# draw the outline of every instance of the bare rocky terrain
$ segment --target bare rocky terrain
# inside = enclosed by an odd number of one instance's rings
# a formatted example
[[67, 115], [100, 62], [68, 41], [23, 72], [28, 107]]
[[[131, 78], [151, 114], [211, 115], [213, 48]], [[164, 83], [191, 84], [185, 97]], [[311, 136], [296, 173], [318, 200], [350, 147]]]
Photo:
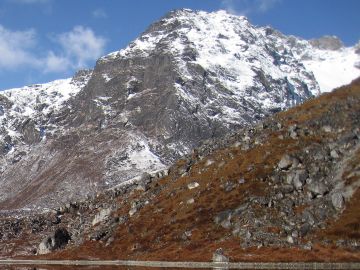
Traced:
[[3, 216], [0, 221], [1, 256], [14, 257], [30, 257], [38, 254], [37, 258], [172, 260], [204, 261], [217, 260], [246, 261], [360, 261], [359, 211], [360, 201], [360, 79], [349, 85], [305, 102], [301, 105], [267, 118], [253, 126], [238, 130], [221, 138], [209, 140], [167, 169], [154, 173], [145, 173], [136, 181], [115, 187], [90, 198], [70, 203], [46, 213], [17, 218]]

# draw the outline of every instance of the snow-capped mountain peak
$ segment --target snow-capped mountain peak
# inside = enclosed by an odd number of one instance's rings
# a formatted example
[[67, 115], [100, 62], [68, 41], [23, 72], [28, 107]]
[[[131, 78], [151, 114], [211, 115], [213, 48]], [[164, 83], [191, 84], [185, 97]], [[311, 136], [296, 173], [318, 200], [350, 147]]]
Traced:
[[[186, 154], [205, 140], [219, 137], [280, 110], [294, 106], [319, 93], [348, 82], [358, 76], [359, 47], [346, 48], [334, 38], [324, 38], [317, 41], [309, 41], [292, 36], [287, 36], [270, 27], [257, 27], [251, 24], [246, 17], [231, 15], [224, 11], [210, 13], [183, 9], [171, 12], [153, 24], [138, 38], [122, 49], [100, 58], [92, 72], [82, 72], [71, 79], [55, 81], [47, 84], [8, 90], [0, 94], [0, 112], [2, 148], [0, 163], [1, 172], [0, 207], [14, 208], [19, 207], [53, 205], [93, 193], [102, 188], [107, 188], [135, 178], [145, 172], [151, 172], [163, 169], [180, 156]], [[15, 184], [19, 192], [11, 193]]]
[[[233, 80], [226, 80], [226, 86], [236, 89], [242, 89], [253, 85], [252, 78], [256, 76], [254, 69], [260, 69], [271, 75], [272, 79], [277, 80], [287, 78], [291, 84], [296, 84], [297, 78], [308, 83], [310, 92], [315, 95], [350, 82], [350, 81], [360, 75], [358, 64], [360, 60], [359, 55], [355, 52], [357, 47], [345, 47], [337, 37], [327, 36], [314, 40], [309, 41], [292, 36], [286, 36], [270, 27], [257, 27], [251, 24], [246, 17], [232, 15], [222, 10], [215, 12], [194, 11], [187, 9], [182, 9], [171, 12], [158, 22], [154, 23], [150, 28], [123, 50], [111, 53], [101, 58], [102, 62], [120, 57], [129, 57], [137, 55], [148, 56], [154, 49], [163, 49], [177, 57], [183, 56], [181, 60], [189, 60], [199, 64], [203, 67], [213, 69], [220, 66], [227, 69], [228, 73], [233, 75]], [[304, 71], [300, 71], [299, 67], [292, 69], [296, 62], [305, 65]], [[314, 75], [317, 83], [309, 84], [311, 80], [311, 71]], [[186, 76], [186, 70], [182, 70]], [[190, 59], [185, 59], [187, 55]]]

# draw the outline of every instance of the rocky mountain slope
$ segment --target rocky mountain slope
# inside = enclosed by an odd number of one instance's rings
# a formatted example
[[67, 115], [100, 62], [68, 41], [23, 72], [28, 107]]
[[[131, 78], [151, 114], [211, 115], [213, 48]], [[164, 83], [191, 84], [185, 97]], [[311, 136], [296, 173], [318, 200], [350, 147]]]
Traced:
[[[250, 24], [246, 18], [230, 15], [223, 11], [211, 13], [190, 11], [185, 9], [172, 12], [153, 24], [137, 39], [124, 49], [100, 58], [92, 71], [81, 71], [71, 79], [6, 91], [0, 94], [0, 133], [2, 148], [0, 163], [1, 172], [0, 209], [4, 212], [21, 209], [42, 210], [93, 195], [97, 192], [138, 177], [145, 171], [152, 172], [161, 171], [182, 155], [187, 154], [203, 140], [220, 137], [229, 132], [250, 124], [275, 112], [291, 107], [319, 94], [321, 89], [340, 85], [358, 76], [359, 51], [357, 47], [344, 48], [336, 38], [331, 37], [310, 41], [284, 35], [269, 27], [256, 27]], [[339, 70], [331, 68], [335, 62]], [[337, 76], [333, 76], [333, 69]]]
[[226, 257], [233, 261], [360, 261], [359, 211], [360, 201], [360, 78], [350, 85], [308, 101], [301, 105], [266, 119], [252, 127], [241, 129], [220, 139], [208, 140], [161, 174], [143, 174], [140, 180], [107, 191], [92, 199], [74, 202], [47, 213], [18, 219], [11, 217], [0, 219], [1, 255], [20, 256], [45, 253], [48, 258], [186, 260], [209, 261], [213, 255]]

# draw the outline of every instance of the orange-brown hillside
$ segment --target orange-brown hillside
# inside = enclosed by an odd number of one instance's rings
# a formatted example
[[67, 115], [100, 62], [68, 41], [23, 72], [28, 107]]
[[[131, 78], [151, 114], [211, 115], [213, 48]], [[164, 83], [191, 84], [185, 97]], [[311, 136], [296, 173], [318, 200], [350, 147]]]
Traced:
[[[84, 241], [80, 246], [74, 246], [47, 256], [53, 258], [177, 260], [210, 261], [215, 249], [222, 248], [231, 261], [360, 261], [359, 241], [360, 207], [360, 143], [360, 78], [351, 84], [306, 102], [300, 106], [278, 114], [257, 126], [227, 137], [213, 149], [210, 142], [194, 152], [191, 156], [179, 161], [171, 168], [168, 176], [151, 183], [145, 190], [138, 188], [114, 198], [116, 207], [111, 216], [120, 221], [114, 230], [96, 240], [88, 240], [93, 231], [104, 229], [109, 223], [99, 224], [86, 230]], [[300, 171], [305, 173], [303, 182], [294, 187], [290, 179]], [[292, 158], [290, 168], [279, 164], [284, 156]], [[342, 192], [336, 209], [333, 199], [337, 191]], [[106, 201], [107, 197], [103, 195], [96, 200]]]
[[36, 256], [41, 258], [166, 260], [189, 261], [209, 261], [217, 249], [221, 248], [230, 261], [360, 261], [359, 243], [360, 205], [360, 94], [360, 78], [351, 84], [306, 102], [302, 105], [276, 115], [253, 127], [241, 130], [220, 140], [207, 142], [171, 167], [164, 177], [145, 174], [138, 182], [116, 188], [92, 199], [70, 204], [52, 213], [16, 219], [0, 218], [2, 229], [0, 254], [4, 256], [26, 256], [39, 251], [39, 242], [60, 228], [68, 231], [72, 239], [67, 246], [49, 254]]

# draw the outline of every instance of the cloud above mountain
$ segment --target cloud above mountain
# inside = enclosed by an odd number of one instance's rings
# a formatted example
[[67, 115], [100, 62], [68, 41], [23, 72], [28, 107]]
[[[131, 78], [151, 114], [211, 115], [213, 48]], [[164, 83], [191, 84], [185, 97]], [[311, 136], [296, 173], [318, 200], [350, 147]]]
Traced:
[[36, 32], [34, 29], [30, 29], [22, 31], [11, 31], [0, 24], [0, 69], [4, 69], [9, 70], [25, 65], [30, 66], [36, 66], [39, 62], [33, 54], [32, 51], [37, 42], [36, 37]]
[[12, 70], [20, 68], [40, 69], [44, 72], [62, 72], [70, 69], [72, 70], [86, 67], [90, 61], [95, 60], [104, 53], [106, 43], [106, 39], [96, 34], [91, 28], [82, 26], [76, 26], [70, 31], [54, 35], [52, 35], [51, 40], [57, 50], [51, 50], [43, 52], [39, 51], [37, 47], [39, 38], [35, 29], [29, 29], [20, 31], [8, 29], [0, 24], [0, 70]]
[[52, 71], [63, 70], [64, 65], [74, 69], [81, 68], [85, 67], [89, 61], [95, 60], [103, 54], [106, 43], [106, 39], [100, 36], [97, 36], [91, 28], [80, 26], [75, 26], [71, 31], [67, 32], [57, 35], [54, 41], [61, 46], [61, 53], [57, 55], [51, 51], [47, 59], [48, 67], [48, 71]]
[[281, 0], [222, 0], [221, 3], [222, 7], [230, 13], [238, 15], [247, 15], [251, 13], [264, 13], [268, 11], [272, 8], [277, 4], [281, 2]]

